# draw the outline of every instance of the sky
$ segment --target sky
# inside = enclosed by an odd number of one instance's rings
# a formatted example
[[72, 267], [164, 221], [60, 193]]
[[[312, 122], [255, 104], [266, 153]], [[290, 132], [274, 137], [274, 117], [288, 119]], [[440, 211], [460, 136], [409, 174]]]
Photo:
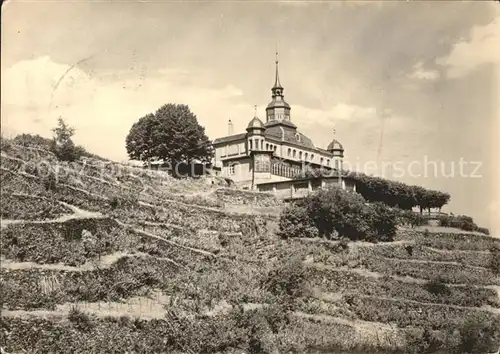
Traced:
[[141, 117], [168, 103], [188, 104], [211, 139], [226, 135], [228, 118], [232, 120], [235, 133], [243, 132], [257, 105], [258, 115], [263, 119], [274, 81], [275, 50], [278, 46], [280, 75], [286, 99], [290, 104], [292, 121], [319, 147], [325, 148], [334, 137], [345, 147], [345, 164], [351, 168], [451, 193], [451, 201], [444, 211], [473, 216], [478, 223], [500, 233], [499, 142], [500, 2], [408, 1], [337, 2], [205, 1], [13, 1], [2, 4], [1, 126], [2, 136], [12, 137], [19, 133], [34, 133], [49, 137], [60, 116], [76, 129], [74, 140], [92, 152], [114, 160], [126, 161], [125, 138], [132, 124]]

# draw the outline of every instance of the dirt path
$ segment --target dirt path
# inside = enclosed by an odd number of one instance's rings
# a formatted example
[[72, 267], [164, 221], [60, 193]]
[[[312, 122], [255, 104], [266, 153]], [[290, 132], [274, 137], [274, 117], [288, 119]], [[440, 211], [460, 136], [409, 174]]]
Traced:
[[386, 261], [402, 262], [408, 263], [425, 264], [448, 265], [454, 265], [462, 267], [467, 268], [482, 270], [490, 270], [487, 268], [479, 266], [475, 266], [452, 261], [442, 261], [424, 260], [420, 259], [402, 258], [377, 257]]
[[49, 270], [72, 271], [76, 272], [89, 271], [105, 268], [108, 268], [112, 266], [119, 260], [126, 257], [136, 258], [152, 258], [168, 262], [180, 268], [188, 269], [186, 267], [167, 257], [159, 257], [140, 252], [128, 253], [130, 252], [117, 252], [110, 254], [101, 256], [99, 260], [94, 260], [78, 266], [69, 266], [61, 263], [49, 264], [41, 264], [33, 262], [18, 262], [3, 258], [0, 259], [1, 268], [9, 270], [38, 269]]
[[107, 217], [99, 212], [92, 212], [81, 209], [73, 205], [61, 201], [57, 201], [62, 205], [68, 208], [74, 212], [71, 214], [65, 214], [57, 218], [52, 219], [40, 220], [29, 220], [17, 219], [13, 220], [7, 219], [0, 219], [0, 228], [4, 228], [12, 224], [40, 224], [59, 223], [63, 223], [69, 220], [78, 219], [92, 219], [90, 218], [98, 219], [102, 219]]
[[484, 311], [491, 312], [496, 314], [500, 314], [500, 309], [496, 308], [493, 308], [489, 306], [477, 307], [471, 307], [455, 305], [438, 303], [423, 302], [419, 301], [401, 298], [394, 298], [374, 296], [364, 295], [356, 295], [359, 297], [367, 299], [374, 299], [390, 301], [395, 302], [409, 303], [426, 306], [438, 308], [451, 308], [468, 310], [477, 311]]
[[120, 226], [124, 227], [144, 236], [145, 236], [153, 238], [160, 240], [177, 247], [199, 254], [206, 256], [215, 257], [213, 258], [217, 257], [216, 254], [203, 250], [183, 245], [180, 244], [176, 242], [169, 240], [157, 235], [141, 230], [131, 225], [125, 223], [119, 220], [115, 219], [115, 220]]

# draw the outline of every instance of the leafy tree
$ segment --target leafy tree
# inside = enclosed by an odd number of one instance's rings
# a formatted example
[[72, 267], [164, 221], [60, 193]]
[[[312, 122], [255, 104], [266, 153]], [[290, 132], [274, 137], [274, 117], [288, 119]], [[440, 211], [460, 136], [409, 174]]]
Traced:
[[85, 152], [83, 148], [75, 145], [72, 140], [72, 136], [74, 135], [75, 129], [66, 124], [66, 122], [62, 118], [58, 118], [58, 126], [52, 129], [55, 135], [52, 145], [52, 150], [56, 155], [59, 160], [71, 162], [76, 160], [80, 158]]
[[209, 162], [213, 156], [213, 148], [208, 138], [205, 133], [205, 129], [198, 124], [197, 117], [192, 113], [187, 105], [177, 104], [166, 104], [160, 108], [153, 114], [148, 114], [137, 121], [131, 128], [126, 138], [126, 147], [129, 158], [146, 162], [163, 160], [163, 162], [168, 163], [172, 166], [176, 166], [181, 163], [191, 164], [194, 160], [199, 160], [203, 162]]

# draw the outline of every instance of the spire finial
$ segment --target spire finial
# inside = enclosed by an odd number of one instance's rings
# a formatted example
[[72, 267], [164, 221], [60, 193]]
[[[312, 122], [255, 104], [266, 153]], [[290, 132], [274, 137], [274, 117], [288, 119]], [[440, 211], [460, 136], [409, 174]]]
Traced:
[[281, 85], [279, 80], [278, 63], [279, 65], [278, 54], [278, 45], [276, 41], [276, 57], [275, 61], [276, 67], [275, 82], [274, 87], [281, 87]]
[[254, 105], [254, 116], [257, 117], [257, 105]]
[[277, 65], [279, 61], [278, 58], [278, 53], [279, 55], [278, 50], [278, 45], [276, 41], [276, 61], [275, 61]]

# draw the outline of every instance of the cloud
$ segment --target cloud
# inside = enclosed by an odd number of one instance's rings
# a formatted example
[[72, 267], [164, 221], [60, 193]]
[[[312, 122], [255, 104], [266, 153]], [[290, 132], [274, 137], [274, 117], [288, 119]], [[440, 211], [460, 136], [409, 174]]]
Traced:
[[[117, 72], [106, 75], [97, 75], [69, 65], [56, 63], [48, 55], [31, 60], [21, 61], [5, 70], [2, 76], [2, 126], [4, 134], [12, 135], [22, 132], [34, 133], [49, 136], [59, 116], [63, 117], [68, 123], [76, 128], [75, 141], [85, 146], [91, 151], [107, 157], [121, 160], [126, 158], [124, 139], [132, 124], [138, 119], [148, 113], [153, 112], [165, 103], [178, 103], [189, 104], [190, 108], [198, 117], [199, 122], [207, 128], [207, 134], [212, 137], [226, 134], [228, 116], [236, 117], [253, 116], [253, 106], [238, 101], [244, 92], [233, 84], [216, 89], [185, 84], [181, 85], [176, 84], [179, 75], [191, 75], [183, 69], [163, 69], [151, 76], [144, 78], [141, 72]], [[221, 112], [228, 112], [226, 117], [221, 117]], [[235, 123], [235, 128], [244, 128]]]
[[299, 125], [306, 127], [310, 125], [333, 125], [335, 121], [344, 120], [363, 120], [370, 117], [376, 116], [376, 109], [372, 107], [364, 107], [343, 103], [339, 103], [328, 109], [315, 109], [306, 107], [299, 105], [294, 105], [292, 108], [292, 115]]
[[424, 68], [423, 66], [423, 62], [419, 61], [413, 68], [413, 71], [407, 76], [411, 79], [416, 80], [433, 81], [437, 80], [440, 76], [439, 72], [436, 70], [429, 70]]
[[282, 0], [284, 1], [279, 1], [278, 3], [283, 6], [288, 6], [303, 7], [311, 5], [313, 3], [310, 1], [292, 0]]
[[448, 76], [453, 78], [465, 76], [480, 66], [487, 64], [496, 64], [500, 63], [500, 16], [498, 8], [497, 11], [497, 16], [490, 24], [483, 26], [474, 26], [469, 40], [460, 41], [454, 45], [451, 52], [448, 56], [439, 58], [436, 61], [437, 64], [445, 66], [448, 71]]

